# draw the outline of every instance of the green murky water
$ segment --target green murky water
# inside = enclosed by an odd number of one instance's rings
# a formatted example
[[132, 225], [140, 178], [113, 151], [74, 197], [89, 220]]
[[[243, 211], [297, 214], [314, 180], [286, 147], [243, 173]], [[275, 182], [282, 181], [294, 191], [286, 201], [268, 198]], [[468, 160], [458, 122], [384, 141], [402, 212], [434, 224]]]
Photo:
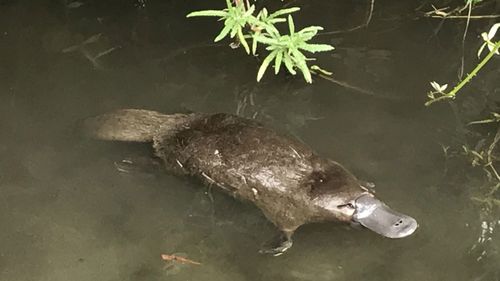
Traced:
[[[457, 61], [460, 52], [452, 40], [456, 27], [446, 26], [438, 36], [434, 34], [439, 22], [413, 19], [412, 12], [420, 3], [407, 1], [377, 1], [376, 12], [368, 29], [348, 34], [321, 36], [321, 40], [339, 47], [334, 53], [320, 56], [322, 66], [333, 71], [337, 78], [374, 92], [377, 96], [368, 96], [319, 79], [311, 86], [287, 76], [267, 77], [259, 85], [254, 81], [258, 65], [254, 59], [226, 46], [208, 46], [219, 28], [213, 21], [203, 19], [185, 20], [188, 11], [223, 5], [220, 1], [88, 1], [79, 7], [67, 8], [62, 1], [0, 1], [0, 281], [115, 280], [315, 280], [500, 280], [500, 259], [494, 250], [499, 248], [500, 238], [497, 232], [482, 234], [480, 211], [468, 198], [472, 183], [449, 186], [444, 175], [445, 163], [440, 145], [453, 137], [454, 117], [446, 105], [425, 109], [423, 105], [429, 81], [451, 76], [456, 69], [443, 64]], [[262, 256], [257, 253], [260, 245], [274, 234], [274, 227], [253, 207], [213, 191], [213, 202], [206, 188], [195, 182], [166, 175], [122, 174], [114, 168], [113, 162], [131, 156], [151, 153], [147, 146], [96, 142], [80, 138], [75, 129], [80, 119], [116, 108], [146, 108], [166, 112], [193, 111], [238, 113], [286, 129], [319, 152], [344, 164], [361, 178], [376, 182], [378, 195], [392, 206], [417, 218], [421, 226], [413, 237], [400, 240], [384, 239], [371, 232], [334, 224], [307, 225], [296, 232], [294, 248], [281, 257]], [[296, 19], [297, 25], [319, 24], [332, 31], [362, 22], [367, 3], [304, 1], [302, 15]], [[165, 266], [160, 254], [179, 253], [203, 265]]]

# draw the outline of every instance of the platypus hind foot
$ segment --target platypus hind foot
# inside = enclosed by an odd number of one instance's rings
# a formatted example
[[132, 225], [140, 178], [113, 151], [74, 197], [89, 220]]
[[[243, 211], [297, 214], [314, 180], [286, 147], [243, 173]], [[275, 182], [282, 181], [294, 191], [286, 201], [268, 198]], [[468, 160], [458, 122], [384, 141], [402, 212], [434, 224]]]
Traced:
[[265, 248], [259, 250], [259, 253], [264, 254], [269, 254], [274, 256], [278, 256], [283, 254], [286, 251], [292, 247], [293, 243], [293, 241], [291, 237], [293, 233], [286, 232], [282, 232], [281, 234], [267, 242]]
[[157, 159], [150, 157], [141, 157], [135, 156], [137, 157], [130, 157], [114, 162], [115, 168], [120, 172], [128, 174], [144, 174], [153, 175], [159, 173], [161, 170], [161, 162]]

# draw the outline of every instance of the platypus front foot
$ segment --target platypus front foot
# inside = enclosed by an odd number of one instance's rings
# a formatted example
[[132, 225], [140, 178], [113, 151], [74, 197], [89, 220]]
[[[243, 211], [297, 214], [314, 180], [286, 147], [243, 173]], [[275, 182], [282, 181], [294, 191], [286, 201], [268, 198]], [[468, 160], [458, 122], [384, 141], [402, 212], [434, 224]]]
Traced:
[[283, 254], [286, 251], [291, 248], [293, 244], [293, 240], [291, 238], [292, 233], [282, 232], [279, 236], [275, 237], [267, 243], [265, 244], [267, 244], [264, 249], [259, 250], [259, 253], [264, 254], [269, 254], [274, 256], [278, 256]]
[[375, 183], [363, 180], [358, 180], [358, 183], [364, 188], [374, 193], [376, 191], [374, 190], [376, 186]]

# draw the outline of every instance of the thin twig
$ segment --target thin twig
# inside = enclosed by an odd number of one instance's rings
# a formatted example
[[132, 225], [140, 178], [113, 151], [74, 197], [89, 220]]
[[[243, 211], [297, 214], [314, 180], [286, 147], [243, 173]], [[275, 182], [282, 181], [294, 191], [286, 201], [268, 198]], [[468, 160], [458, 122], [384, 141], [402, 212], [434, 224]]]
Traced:
[[[465, 6], [456, 8], [447, 12], [446, 10], [450, 7], [439, 8], [439, 9], [432, 5], [433, 11], [425, 12], [424, 17], [436, 18], [447, 19], [484, 19], [499, 18], [500, 15], [481, 15], [471, 16], [472, 2], [468, 1]], [[468, 8], [468, 15], [459, 15]]]
[[321, 78], [338, 85], [353, 91], [358, 92], [362, 94], [377, 98], [389, 100], [401, 100], [400, 98], [384, 96], [377, 94], [376, 93], [369, 90], [352, 85], [344, 81], [338, 80], [330, 76], [312, 71], [311, 72], [311, 73], [316, 75]]
[[492, 154], [497, 144], [500, 139], [500, 126], [498, 126], [496, 134], [492, 143], [491, 143], [487, 152], [488, 162], [487, 166], [489, 166], [495, 176], [498, 182], [499, 181], [500, 183], [500, 176], [497, 171], [493, 164]]
[[459, 15], [450, 15], [446, 16], [436, 15], [426, 15], [426, 17], [434, 18], [447, 19], [485, 19], [500, 18], [500, 15], [482, 15], [470, 16], [470, 17], [466, 15], [463, 16]]
[[117, 46], [110, 48], [104, 51], [99, 53], [95, 56], [94, 55], [94, 60], [96, 60], [103, 56], [108, 54], [112, 52], [118, 48], [121, 48], [121, 46]]
[[329, 35], [343, 33], [351, 32], [356, 30], [359, 29], [367, 27], [371, 21], [373, 13], [375, 0], [370, 0], [368, 14], [364, 23], [360, 25], [347, 29], [343, 30], [331, 31], [330, 32], [318, 33], [318, 36], [325, 35]]
[[464, 52], [465, 48], [465, 41], [468, 30], [468, 29], [470, 22], [470, 18], [472, 10], [472, 5], [473, 7], [472, 1], [468, 1], [467, 4], [468, 8], [469, 6], [466, 24], [464, 32], [462, 39], [461, 46], [461, 65], [459, 71], [459, 79], [462, 79], [465, 66], [465, 56]]
[[311, 71], [311, 73], [315, 74], [321, 78], [346, 88], [352, 90], [371, 96], [376, 96], [376, 94], [368, 90], [355, 86], [351, 85], [346, 82], [338, 80], [330, 76], [329, 76]]
[[486, 64], [495, 54], [496, 52], [500, 47], [500, 41], [496, 43], [495, 44], [491, 50], [475, 68], [457, 85], [448, 93], [436, 98], [430, 100], [425, 103], [425, 106], [428, 106], [438, 101], [446, 99], [454, 99], [457, 92], [469, 82]]

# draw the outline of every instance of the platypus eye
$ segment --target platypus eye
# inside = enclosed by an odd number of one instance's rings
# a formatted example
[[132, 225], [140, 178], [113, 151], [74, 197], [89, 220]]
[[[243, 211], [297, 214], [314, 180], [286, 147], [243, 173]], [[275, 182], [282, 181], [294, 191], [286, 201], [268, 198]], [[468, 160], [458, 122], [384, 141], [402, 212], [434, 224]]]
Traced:
[[349, 208], [354, 209], [355, 207], [353, 203], [350, 202], [345, 204], [339, 205], [336, 207], [341, 208], [347, 208], [345, 207]]

